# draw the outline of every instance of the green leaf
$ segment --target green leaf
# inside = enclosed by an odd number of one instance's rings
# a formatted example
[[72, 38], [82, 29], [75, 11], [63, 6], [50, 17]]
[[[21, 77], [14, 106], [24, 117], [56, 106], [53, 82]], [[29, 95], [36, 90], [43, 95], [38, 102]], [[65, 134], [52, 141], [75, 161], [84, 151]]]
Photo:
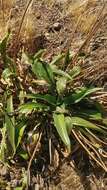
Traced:
[[23, 96], [31, 99], [42, 100], [46, 102], [47, 102], [52, 105], [56, 105], [56, 97], [52, 96], [49, 94], [42, 95], [40, 94], [26, 94], [28, 95]]
[[38, 110], [36, 111], [41, 110], [45, 110], [49, 109], [49, 107], [42, 104], [37, 103], [33, 102], [28, 102], [30, 103], [26, 103], [18, 107], [20, 108], [18, 109], [20, 113], [26, 114], [27, 112], [27, 114], [32, 112], [34, 110]]
[[70, 117], [68, 115], [66, 118], [65, 116], [65, 121], [68, 134], [70, 135], [71, 131], [73, 127], [72, 121]]
[[54, 73], [58, 75], [66, 78], [70, 80], [72, 80], [72, 77], [66, 72], [60, 69], [58, 69], [58, 67], [54, 65], [50, 65], [51, 68], [53, 72]]
[[64, 54], [60, 54], [56, 56], [55, 56], [53, 60], [51, 61], [50, 65], [54, 65], [58, 63], [64, 58]]
[[56, 83], [56, 86], [58, 94], [62, 94], [66, 88], [66, 85], [67, 81], [65, 77], [61, 77], [61, 79], [60, 77]]
[[58, 104], [60, 105], [58, 106], [56, 106], [56, 110], [55, 113], [59, 113], [68, 114], [68, 110], [66, 109], [65, 104], [61, 104], [59, 103], [63, 103], [59, 100]]
[[64, 143], [67, 147], [67, 148], [70, 153], [71, 147], [71, 145], [69, 137], [67, 131], [66, 127], [64, 114], [53, 114], [54, 123], [54, 127], [55, 126], [58, 133]]
[[79, 92], [74, 93], [69, 96], [64, 98], [64, 102], [69, 105], [70, 104], [74, 104], [79, 102], [85, 98], [87, 96], [88, 96], [93, 93], [99, 90], [101, 90], [101, 88], [84, 88], [86, 87], [82, 88]]
[[32, 70], [37, 77], [39, 79], [43, 79], [49, 83], [49, 84], [53, 84], [54, 82], [54, 76], [51, 68], [50, 65], [44, 62], [40, 61], [36, 59], [34, 62], [34, 64], [32, 66]]
[[78, 117], [71, 117], [71, 121], [72, 125], [76, 126], [80, 126], [84, 128], [87, 128], [95, 130], [100, 132], [105, 133], [105, 131], [96, 125], [82, 118]]
[[45, 51], [45, 49], [40, 49], [33, 57], [34, 60], [37, 59], [41, 58], [42, 55]]
[[27, 125], [25, 121], [23, 121], [19, 123], [15, 128], [15, 137], [16, 145], [16, 149], [18, 147], [22, 139], [25, 129]]
[[8, 117], [8, 113], [13, 113], [14, 112], [13, 105], [13, 97], [14, 96], [10, 95], [9, 96], [7, 99], [7, 107], [6, 111], [7, 111], [5, 114], [5, 125], [7, 130], [8, 138], [13, 149], [14, 154], [16, 149], [15, 144], [15, 120], [14, 116], [10, 117], [9, 115]]

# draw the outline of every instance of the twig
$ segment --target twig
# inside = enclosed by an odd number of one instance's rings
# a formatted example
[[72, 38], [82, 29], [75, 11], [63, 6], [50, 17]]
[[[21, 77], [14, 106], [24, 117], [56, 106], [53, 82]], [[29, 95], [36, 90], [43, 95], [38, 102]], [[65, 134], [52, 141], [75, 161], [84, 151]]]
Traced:
[[[100, 154], [98, 152], [94, 147], [93, 143], [90, 141], [84, 136], [83, 136], [81, 132], [79, 132], [79, 134], [82, 140], [84, 140], [84, 141], [90, 148], [90, 149], [94, 150], [93, 151], [99, 159], [99, 161], [103, 167], [107, 170], [106, 166], [101, 158]], [[96, 158], [95, 159], [98, 161]]]
[[31, 165], [37, 150], [39, 143], [41, 139], [42, 132], [39, 134], [38, 141], [35, 147], [32, 155], [29, 162], [27, 172], [27, 180], [28, 178], [27, 182], [28, 180], [27, 188], [27, 190], [30, 184], [30, 171]]
[[104, 167], [94, 156], [86, 147], [82, 141], [80, 139], [74, 130], [72, 128], [72, 132], [75, 137], [79, 143], [86, 151], [92, 159], [96, 161], [96, 163], [104, 169], [104, 171], [106, 171], [107, 173], [107, 168]]
[[87, 130], [89, 134], [90, 132], [91, 136], [92, 136], [99, 142], [105, 145], [107, 145], [107, 143], [103, 141], [100, 139], [88, 129], [86, 127], [86, 132]]

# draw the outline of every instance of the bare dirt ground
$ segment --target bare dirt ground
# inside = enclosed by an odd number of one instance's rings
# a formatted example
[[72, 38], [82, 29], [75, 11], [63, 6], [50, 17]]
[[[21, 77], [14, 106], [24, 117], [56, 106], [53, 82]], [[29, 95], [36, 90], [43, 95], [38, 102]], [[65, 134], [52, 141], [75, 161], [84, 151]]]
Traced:
[[[20, 33], [20, 41], [21, 47], [24, 47], [25, 51], [32, 52], [33, 53], [42, 48], [46, 48], [47, 52], [47, 58], [51, 59], [52, 55], [58, 54], [58, 52], [62, 52], [67, 50], [69, 47], [72, 52], [76, 52], [82, 44], [86, 38], [92, 23], [96, 17], [103, 4], [102, 5], [102, 1], [96, 1], [94, 0], [87, 4], [87, 7], [84, 7], [83, 1], [76, 0], [76, 1], [69, 0], [63, 1], [46, 1], [38, 1], [34, 0], [27, 13], [23, 23], [23, 26]], [[79, 161], [77, 162], [71, 161], [70, 163], [66, 163], [61, 166], [60, 170], [58, 170], [59, 173], [52, 176], [51, 183], [49, 180], [49, 189], [56, 190], [107, 190], [107, 174], [100, 169], [93, 167], [87, 166], [87, 162], [82, 165]], [[105, 17], [98, 30], [91, 40], [90, 44], [87, 50], [90, 54], [86, 60], [84, 64], [84, 70], [86, 69], [85, 79], [91, 82], [95, 82], [96, 85], [105, 87], [105, 90], [107, 90], [107, 40], [107, 15], [105, 14]], [[11, 13], [11, 17], [9, 22], [9, 26], [12, 31], [14, 40], [16, 38], [22, 17], [28, 1], [26, 0], [16, 0], [13, 6]], [[8, 179], [5, 180], [7, 184], [11, 181], [11, 189], [14, 189], [17, 184], [20, 180], [20, 168], [18, 172], [14, 171], [10, 172], [10, 171], [3, 170], [3, 166], [1, 164], [1, 171], [4, 171], [4, 177], [2, 172], [0, 173], [2, 181], [8, 174]], [[42, 180], [38, 173], [39, 183], [40, 181], [39, 188], [48, 190], [48, 187], [44, 187], [43, 178]], [[32, 183], [36, 185], [36, 180], [34, 176], [32, 176]], [[6, 184], [5, 187], [0, 187], [0, 189], [6, 189]], [[107, 11], [107, 2], [106, 4], [105, 12]], [[37, 186], [33, 186], [33, 190], [37, 188]], [[81, 3], [83, 4], [81, 9]], [[77, 27], [77, 22], [79, 23]]]

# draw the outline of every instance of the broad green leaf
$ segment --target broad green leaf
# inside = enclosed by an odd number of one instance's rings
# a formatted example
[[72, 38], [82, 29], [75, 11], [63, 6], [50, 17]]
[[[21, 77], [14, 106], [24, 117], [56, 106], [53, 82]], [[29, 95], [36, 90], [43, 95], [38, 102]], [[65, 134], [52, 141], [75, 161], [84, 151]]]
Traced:
[[54, 73], [58, 75], [66, 78], [70, 80], [72, 80], [72, 77], [66, 72], [60, 69], [57, 69], [59, 68], [55, 65], [50, 65], [51, 68], [53, 72]]
[[105, 131], [96, 125], [82, 118], [78, 117], [71, 117], [71, 121], [72, 125], [76, 126], [80, 126], [84, 128], [87, 128], [95, 130], [100, 132], [105, 133]]
[[54, 82], [54, 76], [51, 68], [50, 65], [44, 62], [40, 61], [36, 59], [34, 62], [34, 64], [32, 66], [32, 70], [37, 77], [38, 79], [42, 79], [46, 80], [49, 84], [53, 84]]
[[70, 135], [71, 131], [73, 127], [72, 121], [70, 117], [68, 115], [66, 118], [65, 116], [65, 121], [68, 134]]
[[18, 109], [20, 113], [23, 113], [24, 114], [32, 112], [34, 110], [45, 110], [49, 109], [49, 107], [42, 104], [37, 103], [33, 102], [28, 102], [30, 103], [26, 103], [18, 107], [20, 108]]
[[28, 94], [23, 97], [26, 97], [32, 99], [41, 100], [45, 101], [52, 105], [56, 105], [56, 97], [52, 96], [49, 94], [42, 95], [40, 94]]
[[13, 105], [13, 96], [11, 95], [10, 94], [8, 98], [7, 96], [7, 107], [6, 111], [7, 111], [5, 114], [5, 123], [7, 131], [8, 137], [8, 138], [13, 149], [14, 154], [15, 152], [15, 148], [16, 150], [15, 145], [15, 120], [14, 116], [11, 117], [7, 114], [9, 113], [13, 113], [14, 112]]
[[66, 88], [66, 85], [67, 81], [65, 77], [61, 77], [61, 79], [60, 77], [56, 83], [56, 86], [58, 94], [62, 94]]
[[88, 96], [93, 93], [97, 91], [101, 90], [101, 88], [84, 88], [86, 87], [82, 88], [79, 92], [74, 93], [69, 96], [64, 98], [64, 102], [69, 105], [70, 104], [74, 104], [79, 102], [87, 96]]
[[71, 146], [70, 140], [68, 135], [66, 127], [64, 114], [53, 114], [54, 123], [54, 127], [55, 126], [58, 133], [64, 143], [67, 147], [69, 152], [70, 152]]
[[54, 65], [58, 63], [58, 65], [60, 61], [64, 58], [64, 54], [60, 54], [56, 56], [55, 56], [53, 60], [51, 61], [50, 65]]
[[24, 121], [20, 122], [20, 123], [16, 125], [15, 130], [15, 137], [16, 145], [16, 149], [18, 147], [22, 139], [25, 129], [27, 125], [25, 121]]

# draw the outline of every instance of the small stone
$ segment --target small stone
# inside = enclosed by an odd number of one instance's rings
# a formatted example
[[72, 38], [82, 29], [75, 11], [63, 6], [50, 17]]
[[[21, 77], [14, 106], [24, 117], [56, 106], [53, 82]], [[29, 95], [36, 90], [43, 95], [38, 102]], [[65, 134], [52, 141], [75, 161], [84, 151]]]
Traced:
[[58, 22], [57, 22], [53, 24], [53, 29], [57, 31], [60, 31], [61, 27], [61, 24]]
[[37, 13], [36, 18], [39, 19], [40, 19], [41, 15], [40, 13]]
[[45, 34], [46, 39], [49, 40], [50, 39], [50, 35], [47, 31]]

